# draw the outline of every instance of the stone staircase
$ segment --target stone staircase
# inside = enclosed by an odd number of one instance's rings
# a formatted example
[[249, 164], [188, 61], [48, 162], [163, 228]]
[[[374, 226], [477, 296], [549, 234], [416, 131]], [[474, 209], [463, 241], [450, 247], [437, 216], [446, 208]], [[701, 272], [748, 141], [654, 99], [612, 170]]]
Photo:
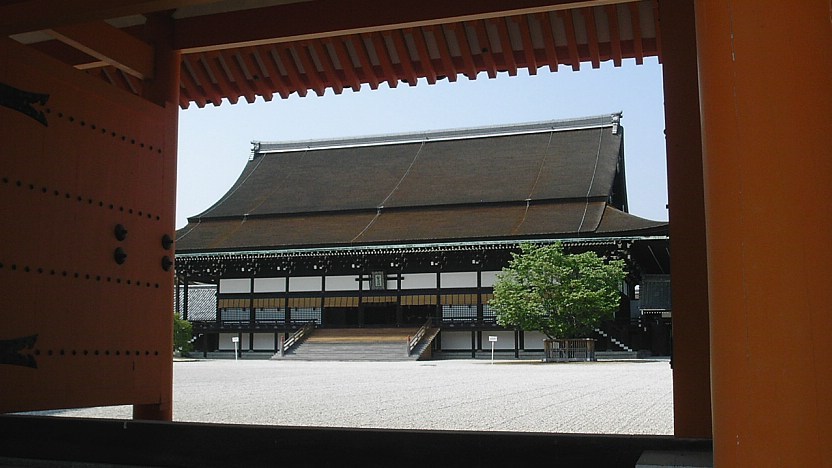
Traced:
[[271, 359], [282, 360], [327, 361], [407, 361], [418, 360], [428, 349], [432, 341], [438, 333], [439, 329], [430, 329], [408, 357], [406, 350], [408, 337], [415, 335], [419, 328], [358, 328], [356, 329], [317, 329], [294, 348], [290, 350], [282, 357], [276, 355]]
[[611, 336], [607, 333], [599, 328], [595, 328], [594, 331], [610, 340], [610, 342], [614, 344], [620, 348], [623, 352], [635, 354], [635, 350], [626, 345], [616, 338]]

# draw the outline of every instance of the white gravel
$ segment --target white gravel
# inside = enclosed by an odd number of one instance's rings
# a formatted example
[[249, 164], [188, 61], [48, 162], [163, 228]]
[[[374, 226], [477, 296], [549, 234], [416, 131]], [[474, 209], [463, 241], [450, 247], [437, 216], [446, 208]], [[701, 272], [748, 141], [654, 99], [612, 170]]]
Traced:
[[[174, 363], [174, 421], [269, 425], [534, 432], [630, 434], [673, 434], [672, 375], [668, 360], [652, 360], [546, 364], [535, 361], [448, 360], [417, 362], [330, 362], [206, 360]], [[131, 406], [118, 406], [55, 411], [47, 414], [80, 417], [131, 418]]]

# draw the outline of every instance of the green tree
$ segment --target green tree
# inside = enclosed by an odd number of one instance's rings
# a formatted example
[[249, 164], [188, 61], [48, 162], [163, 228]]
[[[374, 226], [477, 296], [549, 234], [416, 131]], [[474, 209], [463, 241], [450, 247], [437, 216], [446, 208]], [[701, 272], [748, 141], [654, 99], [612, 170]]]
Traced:
[[193, 349], [191, 341], [192, 335], [192, 324], [188, 321], [183, 319], [175, 312], [173, 317], [174, 339], [174, 351], [178, 351], [181, 355], [185, 356]]
[[489, 304], [495, 309], [498, 323], [504, 326], [515, 326], [528, 331], [541, 331], [551, 339], [560, 339], [586, 337], [603, 319], [611, 317], [620, 304], [619, 286], [624, 277], [624, 262], [620, 260], [606, 261], [593, 252], [578, 254], [565, 254], [562, 245], [558, 243], [542, 246], [522, 244], [520, 253], [515, 253], [511, 262], [499, 275], [494, 287], [494, 297]]

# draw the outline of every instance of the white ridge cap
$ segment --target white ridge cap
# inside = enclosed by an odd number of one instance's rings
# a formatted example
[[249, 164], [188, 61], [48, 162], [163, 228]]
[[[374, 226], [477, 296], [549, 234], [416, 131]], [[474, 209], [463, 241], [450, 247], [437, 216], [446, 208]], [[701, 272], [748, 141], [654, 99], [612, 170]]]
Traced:
[[412, 143], [417, 143], [425, 141], [442, 141], [526, 134], [576, 130], [594, 128], [611, 127], [618, 124], [622, 114], [618, 113], [571, 119], [554, 120], [494, 126], [464, 128], [408, 133], [366, 136], [336, 139], [302, 140], [298, 141], [274, 142], [252, 141], [252, 160], [258, 155], [289, 152], [373, 146]]

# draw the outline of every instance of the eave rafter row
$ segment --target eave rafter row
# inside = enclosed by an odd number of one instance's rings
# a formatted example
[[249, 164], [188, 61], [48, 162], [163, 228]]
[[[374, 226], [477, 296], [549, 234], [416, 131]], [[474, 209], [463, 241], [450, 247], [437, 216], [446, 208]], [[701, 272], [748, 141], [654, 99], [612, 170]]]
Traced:
[[[577, 71], [584, 62], [597, 69], [606, 60], [619, 67], [626, 58], [642, 63], [645, 57], [661, 56], [657, 0], [621, 1], [587, 6], [587, 1], [572, 9], [556, 5], [550, 10], [500, 16], [490, 16], [364, 31], [212, 50], [189, 49], [182, 53], [180, 107], [218, 105], [224, 100], [235, 103], [241, 98], [252, 103], [259, 97], [269, 102], [276, 94], [285, 100], [295, 92], [302, 97], [311, 91], [320, 96], [329, 91], [339, 95], [346, 87], [357, 92], [363, 85], [375, 90], [383, 81], [391, 88], [403, 83], [413, 86], [422, 81], [432, 84], [439, 80], [457, 81], [459, 74], [474, 80], [482, 74], [494, 79], [500, 72], [515, 76], [520, 68], [533, 75], [544, 66], [556, 72], [563, 65]], [[76, 54], [70, 59], [63, 48], [42, 44], [35, 46], [43, 51], [64, 54], [65, 61], [131, 93], [140, 94], [147, 67], [142, 65], [139, 72], [130, 64], [106, 62], [94, 57], [85, 60]]]

